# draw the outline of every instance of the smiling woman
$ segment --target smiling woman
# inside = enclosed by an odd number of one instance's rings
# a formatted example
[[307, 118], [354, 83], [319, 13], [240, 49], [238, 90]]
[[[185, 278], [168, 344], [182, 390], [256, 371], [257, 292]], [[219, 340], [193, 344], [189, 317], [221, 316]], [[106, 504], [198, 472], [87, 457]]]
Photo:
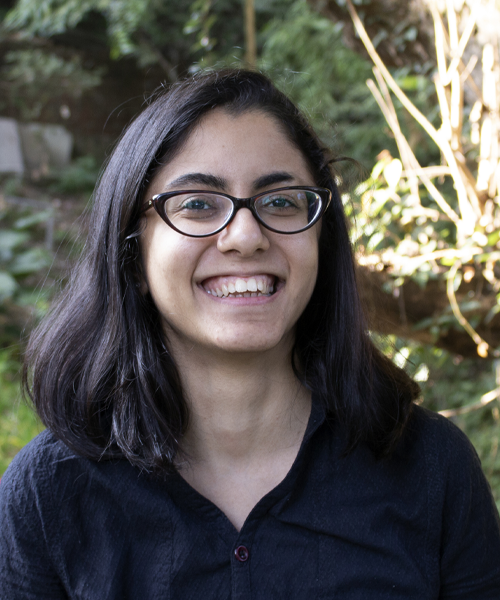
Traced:
[[122, 136], [96, 189], [88, 241], [80, 263], [53, 311], [32, 336], [26, 359], [25, 387], [47, 429], [16, 457], [0, 484], [0, 588], [7, 598], [214, 598], [492, 598], [500, 595], [500, 536], [498, 516], [474, 450], [454, 425], [414, 404], [419, 386], [376, 350], [368, 335], [358, 297], [352, 251], [331, 157], [295, 106], [260, 73], [225, 70], [198, 75], [157, 95]]

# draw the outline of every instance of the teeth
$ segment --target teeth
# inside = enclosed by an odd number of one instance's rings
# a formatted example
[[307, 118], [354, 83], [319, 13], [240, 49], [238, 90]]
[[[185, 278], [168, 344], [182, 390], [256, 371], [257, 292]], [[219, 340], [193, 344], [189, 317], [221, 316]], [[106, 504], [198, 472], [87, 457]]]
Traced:
[[210, 288], [205, 288], [205, 291], [213, 296], [221, 298], [228, 297], [255, 297], [263, 295], [271, 295], [274, 291], [274, 286], [271, 279], [267, 276], [259, 276], [255, 277], [251, 277], [247, 280], [240, 278], [236, 278], [231, 281], [221, 278], [217, 281], [214, 280]]
[[235, 283], [235, 286], [236, 292], [242, 293], [247, 291], [247, 284], [244, 280], [240, 279], [237, 279]]

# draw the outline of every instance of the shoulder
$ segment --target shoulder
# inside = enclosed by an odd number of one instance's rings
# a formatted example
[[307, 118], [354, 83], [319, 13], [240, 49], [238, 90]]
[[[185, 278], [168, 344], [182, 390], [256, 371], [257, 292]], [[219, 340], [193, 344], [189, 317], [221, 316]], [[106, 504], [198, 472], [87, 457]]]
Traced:
[[84, 502], [89, 496], [106, 498], [111, 497], [118, 497], [138, 479], [139, 472], [125, 460], [110, 460], [97, 461], [77, 454], [47, 430], [40, 434], [24, 447], [14, 458], [0, 481], [0, 511], [7, 510], [24, 514], [33, 513], [37, 518], [48, 519], [55, 518], [59, 520], [78, 504]]
[[448, 462], [455, 463], [459, 460], [465, 460], [480, 469], [480, 461], [472, 444], [465, 434], [455, 424], [445, 417], [416, 404], [413, 409], [400, 445], [400, 451], [427, 457], [431, 462], [445, 466]]
[[17, 474], [25, 468], [37, 470], [41, 467], [48, 461], [75, 456], [67, 446], [61, 442], [48, 430], [44, 430], [33, 439], [18, 452], [7, 469], [5, 477], [13, 474]]
[[[429, 501], [429, 513], [437, 516], [432, 529], [440, 535], [435, 537], [436, 549], [440, 556], [442, 590], [454, 594], [462, 593], [466, 597], [497, 598], [500, 587], [500, 521], [490, 488], [482, 470], [480, 460], [473, 446], [465, 434], [447, 418], [416, 405], [407, 429], [407, 439], [402, 441], [411, 449], [417, 463], [418, 457], [426, 470], [427, 494]], [[480, 588], [483, 595], [475, 595]]]
[[[57, 519], [61, 498], [65, 497], [64, 488], [69, 488], [83, 468], [84, 459], [76, 455], [64, 444], [46, 430], [40, 434], [24, 447], [14, 458], [0, 481], [0, 523], [9, 523], [18, 529], [37, 530], [46, 519]], [[66, 472], [66, 478], [58, 476], [61, 471]]]
[[14, 489], [19, 493], [26, 486], [31, 487], [35, 486], [37, 481], [45, 480], [49, 465], [59, 460], [63, 460], [71, 456], [70, 450], [63, 444], [56, 439], [50, 432], [46, 430], [41, 433], [19, 451], [10, 464], [1, 480], [0, 487], [0, 497], [7, 491]]
[[407, 431], [426, 437], [438, 435], [448, 440], [452, 443], [464, 443], [471, 445], [466, 436], [454, 423], [447, 418], [421, 405], [414, 404], [407, 426]]
[[12, 461], [1, 480], [0, 487], [0, 498], [10, 491], [15, 491], [17, 495], [24, 489], [34, 490], [44, 486], [52, 479], [60, 464], [70, 465], [76, 469], [85, 459], [76, 455], [63, 443], [55, 438], [51, 431], [45, 430], [37, 436], [23, 448], [19, 452]]
[[445, 503], [452, 499], [463, 498], [472, 502], [481, 494], [490, 501], [491, 491], [482, 471], [480, 460], [474, 447], [464, 432], [448, 419], [421, 406], [415, 405], [405, 431], [395, 455], [395, 460], [402, 460], [413, 473], [424, 473], [429, 486], [429, 493], [442, 499]]
[[9, 598], [32, 598], [36, 592], [36, 598], [63, 598], [65, 595], [56, 572], [58, 563], [50, 524], [57, 522], [58, 511], [50, 483], [47, 478], [47, 465], [68, 455], [69, 451], [48, 432], [44, 432], [27, 445], [14, 459], [0, 482], [0, 587]]
[[81, 493], [101, 493], [105, 496], [111, 489], [120, 494], [120, 484], [127, 485], [138, 478], [139, 472], [125, 460], [108, 460], [98, 461], [79, 455], [58, 439], [50, 431], [45, 430], [24, 447], [15, 457], [4, 474], [0, 483], [0, 505], [8, 499], [13, 504], [25, 503], [24, 507], [32, 505], [38, 512], [44, 508], [51, 512], [51, 507], [64, 506], [66, 500], [73, 499]]
[[420, 406], [415, 406], [401, 444], [402, 453], [411, 452], [415, 458], [424, 457], [427, 468], [434, 472], [434, 477], [438, 477], [440, 486], [449, 493], [451, 485], [464, 485], [474, 497], [481, 489], [491, 498], [491, 491], [482, 471], [480, 459], [474, 447], [464, 432], [448, 419]]

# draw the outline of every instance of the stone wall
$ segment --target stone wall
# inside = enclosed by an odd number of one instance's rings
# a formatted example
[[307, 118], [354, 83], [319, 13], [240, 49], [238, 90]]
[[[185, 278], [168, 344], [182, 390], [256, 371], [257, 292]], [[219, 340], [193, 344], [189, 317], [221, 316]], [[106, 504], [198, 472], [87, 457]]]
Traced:
[[26, 174], [35, 178], [45, 174], [51, 169], [59, 169], [68, 165], [72, 157], [73, 145], [73, 136], [64, 126], [56, 124], [28, 123], [19, 123], [11, 118], [0, 117], [0, 173], [10, 173], [20, 175]]

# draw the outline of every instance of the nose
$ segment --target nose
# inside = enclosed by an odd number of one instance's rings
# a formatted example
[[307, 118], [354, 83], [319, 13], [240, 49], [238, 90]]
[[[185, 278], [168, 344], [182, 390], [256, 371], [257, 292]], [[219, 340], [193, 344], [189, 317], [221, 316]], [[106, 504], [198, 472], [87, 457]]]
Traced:
[[245, 208], [241, 208], [237, 212], [234, 218], [228, 226], [219, 234], [217, 242], [217, 248], [222, 252], [236, 251], [243, 256], [251, 256], [258, 250], [267, 250], [270, 245], [268, 237], [264, 232], [265, 230], [256, 220], [249, 209]]

